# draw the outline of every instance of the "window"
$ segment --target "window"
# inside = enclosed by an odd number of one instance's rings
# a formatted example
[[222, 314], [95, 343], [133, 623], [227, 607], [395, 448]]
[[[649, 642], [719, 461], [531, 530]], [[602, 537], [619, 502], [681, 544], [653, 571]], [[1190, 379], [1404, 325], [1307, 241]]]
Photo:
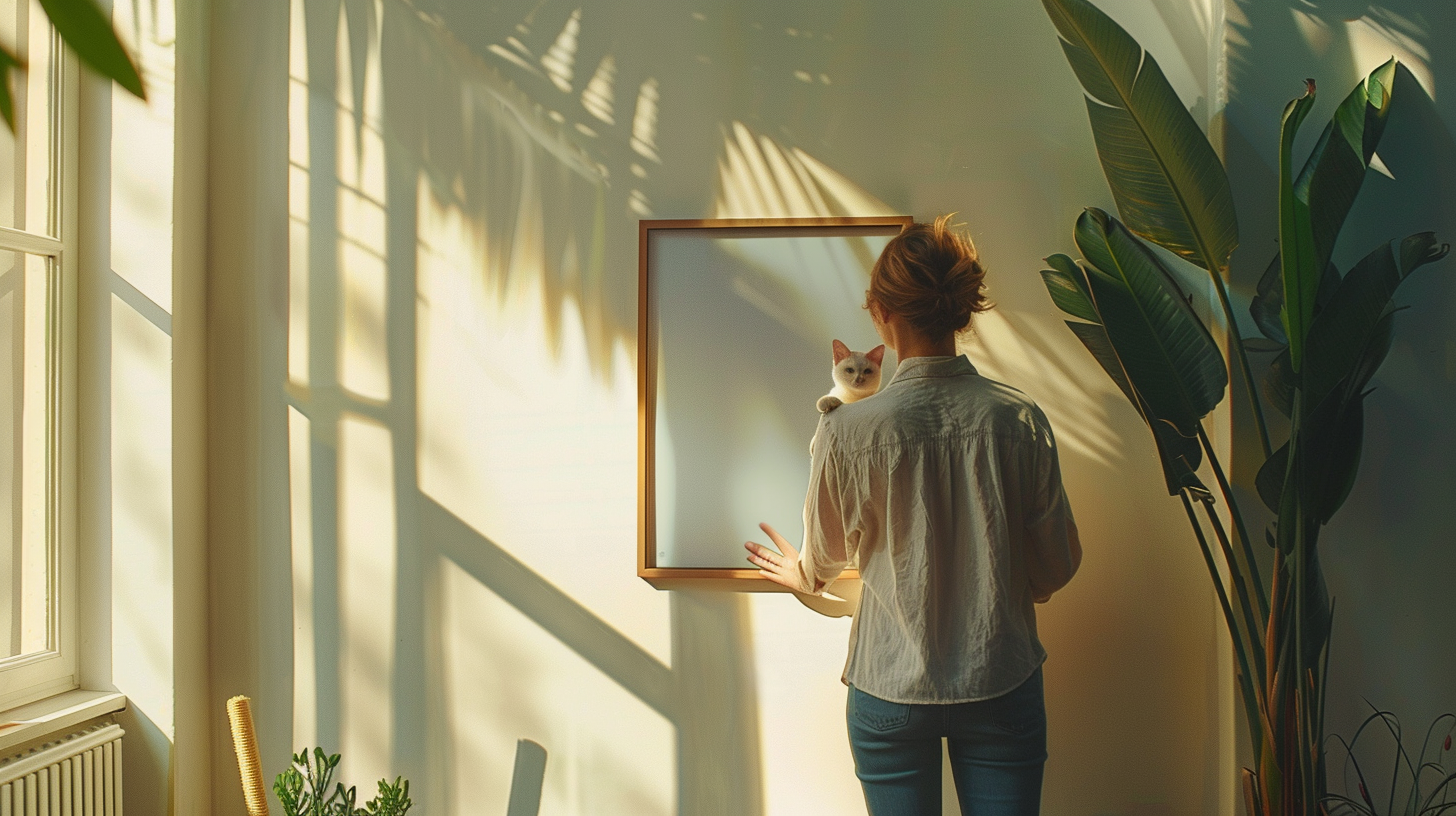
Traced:
[[12, 74], [15, 132], [0, 127], [0, 588], [0, 710], [73, 688], [76, 684], [76, 619], [74, 533], [76, 296], [74, 202], [76, 143], [73, 126], [78, 87], [72, 60], [66, 59], [46, 16], [32, 0], [0, 0], [0, 38], [27, 66]]

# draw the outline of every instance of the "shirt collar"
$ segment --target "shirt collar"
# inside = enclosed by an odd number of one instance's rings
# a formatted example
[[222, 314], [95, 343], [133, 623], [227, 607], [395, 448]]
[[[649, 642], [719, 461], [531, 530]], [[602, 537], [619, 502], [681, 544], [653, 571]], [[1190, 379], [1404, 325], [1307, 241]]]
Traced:
[[945, 356], [923, 357], [914, 357], [900, 362], [890, 382], [892, 384], [905, 380], [924, 378], [939, 378], [977, 374], [976, 369], [966, 356], [959, 355], [952, 357]]

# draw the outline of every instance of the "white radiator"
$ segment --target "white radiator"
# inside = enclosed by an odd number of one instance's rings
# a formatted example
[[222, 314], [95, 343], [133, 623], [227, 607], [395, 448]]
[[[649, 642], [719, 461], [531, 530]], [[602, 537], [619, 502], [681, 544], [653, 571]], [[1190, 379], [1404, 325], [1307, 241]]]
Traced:
[[113, 722], [81, 731], [0, 762], [0, 816], [122, 816], [122, 728]]

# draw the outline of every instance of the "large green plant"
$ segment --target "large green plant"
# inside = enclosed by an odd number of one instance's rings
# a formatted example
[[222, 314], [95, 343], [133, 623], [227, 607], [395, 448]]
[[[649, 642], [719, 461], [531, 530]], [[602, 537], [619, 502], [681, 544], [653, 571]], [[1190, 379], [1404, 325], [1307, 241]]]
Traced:
[[[1342, 102], [1303, 165], [1293, 163], [1292, 143], [1315, 98], [1314, 82], [1284, 112], [1279, 150], [1279, 253], [1260, 282], [1250, 310], [1263, 338], [1241, 338], [1225, 280], [1239, 233], [1227, 176], [1217, 154], [1165, 78], [1154, 57], [1088, 0], [1042, 0], [1083, 89], [1097, 149], [1121, 219], [1091, 208], [1079, 218], [1073, 235], [1082, 260], [1054, 254], [1042, 276], [1055, 304], [1074, 318], [1068, 325], [1136, 408], [1153, 433], [1170, 495], [1180, 497], [1206, 562], [1233, 641], [1256, 768], [1243, 770], [1245, 801], [1250, 816], [1321, 814], [1325, 785], [1323, 717], [1332, 606], [1318, 561], [1318, 535], [1348, 496], [1359, 464], [1366, 387], [1390, 348], [1396, 288], [1418, 267], [1444, 257], [1448, 249], [1427, 232], [1383, 244], [1342, 275], [1329, 260], [1380, 139], [1392, 100], [1395, 60], [1379, 67]], [[1228, 377], [1223, 353], [1179, 284], [1185, 262], [1205, 269], [1215, 290], [1266, 459], [1254, 486], [1272, 515], [1264, 539], [1273, 549], [1273, 571], [1266, 586], [1243, 513], [1201, 422], [1224, 398]], [[1276, 449], [1271, 443], [1262, 401], [1288, 418], [1289, 439]], [[1205, 456], [1234, 529], [1228, 531], [1199, 473]], [[1275, 354], [1261, 389], [1255, 383], [1248, 351]]]
[[[59, 36], [76, 54], [81, 61], [102, 76], [114, 80], [135, 96], [145, 99], [145, 89], [138, 70], [112, 28], [110, 21], [93, 0], [37, 0]], [[25, 69], [25, 63], [5, 44], [0, 44], [0, 114], [9, 129], [14, 130], [14, 102], [11, 90], [12, 71]]]

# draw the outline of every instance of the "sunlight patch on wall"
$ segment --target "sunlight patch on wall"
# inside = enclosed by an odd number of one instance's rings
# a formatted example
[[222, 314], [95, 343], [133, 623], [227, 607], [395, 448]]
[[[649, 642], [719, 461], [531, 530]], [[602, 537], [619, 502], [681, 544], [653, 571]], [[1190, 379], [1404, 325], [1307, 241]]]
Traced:
[[171, 338], [114, 294], [110, 301], [111, 345], [111, 597], [112, 682], [169, 738], [173, 732], [174, 702], [173, 676], [172, 439]]
[[574, 64], [581, 24], [582, 10], [577, 8], [571, 15], [553, 44], [542, 58], [541, 63], [552, 83], [564, 93], [572, 90], [572, 81], [574, 74]]
[[850, 623], [848, 618], [827, 618], [811, 614], [789, 594], [765, 593], [750, 596], [751, 624], [754, 632], [756, 684], [765, 806], [764, 816], [794, 816], [817, 813], [853, 814], [864, 812], [864, 800], [854, 772], [845, 726], [845, 688], [839, 679], [845, 659]]
[[[338, 44], [337, 151], [340, 304], [342, 339], [339, 364], [341, 385], [360, 396], [380, 400], [389, 399], [388, 346], [385, 307], [387, 279], [386, 242], [384, 145], [380, 125], [382, 89], [378, 40], [369, 40], [363, 77], [352, 76], [355, 60], [351, 59], [347, 27], [341, 24]], [[355, 111], [354, 84], [363, 83], [362, 111]]]
[[623, 373], [605, 380], [597, 375], [576, 294], [566, 290], [555, 315], [548, 314], [542, 281], [539, 226], [518, 225], [509, 260], [518, 269], [507, 292], [492, 292], [482, 271], [492, 255], [459, 209], [441, 205], [422, 179], [420, 190], [418, 273], [419, 470], [421, 491], [665, 662], [671, 658], [667, 598], [636, 578], [637, 400], [632, 348], [621, 342], [611, 345], [610, 370]]
[[394, 663], [398, 547], [391, 431], [386, 427], [345, 414], [339, 424], [338, 580], [340, 611], [340, 710], [348, 713], [340, 724], [343, 759], [341, 777], [365, 780], [392, 779], [391, 769], [393, 717], [392, 686]]
[[175, 71], [174, 34], [170, 21], [175, 13], [152, 2], [147, 9], [135, 4], [118, 12], [118, 25], [125, 25], [137, 37], [136, 46], [142, 53], [140, 61], [149, 99], [145, 102], [125, 93], [110, 94], [111, 115], [110, 162], [112, 206], [110, 207], [111, 269], [169, 314], [172, 309], [172, 263], [158, 261], [159, 253], [170, 252], [172, 241]]
[[723, 151], [718, 163], [719, 189], [714, 202], [713, 217], [781, 217], [860, 216], [892, 214], [891, 208], [861, 187], [799, 148], [786, 148], [767, 136], [757, 136], [742, 122], [733, 122], [725, 132]]
[[579, 815], [604, 813], [654, 816], [675, 813], [675, 731], [672, 724], [603, 674], [450, 561], [440, 562], [444, 668], [442, 707], [448, 714], [449, 789], [441, 812], [506, 813], [516, 741], [523, 738], [539, 742], [548, 753], [540, 812]]
[[292, 564], [293, 638], [293, 698], [292, 745], [297, 747], [318, 745], [317, 720], [318, 715], [314, 602], [313, 494], [310, 420], [291, 405], [288, 410], [290, 520]]
[[958, 343], [958, 349], [972, 360], [981, 375], [1024, 388], [1034, 386], [1034, 397], [1055, 430], [1060, 454], [1064, 464], [1072, 453], [1099, 465], [1114, 465], [1124, 459], [1120, 429], [1107, 411], [1126, 409], [1130, 416], [1136, 415], [1121, 393], [1080, 344], [1068, 337], [1058, 337], [1052, 342], [1042, 342], [1021, 315], [1012, 316], [995, 309], [975, 316], [972, 333]]
[[1323, 57], [1328, 51], [1333, 39], [1333, 33], [1329, 26], [1323, 19], [1298, 8], [1290, 8], [1296, 26], [1315, 57]]
[[616, 64], [614, 56], [608, 54], [602, 58], [595, 73], [581, 96], [583, 107], [593, 116], [608, 125], [613, 125], [614, 87]]
[[658, 81], [654, 78], [648, 78], [640, 86], [637, 98], [632, 125], [632, 134], [629, 144], [636, 153], [653, 162], [661, 163], [656, 144], [658, 121], [659, 93]]
[[1416, 36], [1425, 33], [1412, 22], [1392, 12], [1380, 10], [1345, 24], [1358, 75], [1364, 76], [1393, 56], [1397, 57], [1411, 72], [1433, 101], [1437, 92], [1430, 51]]
[[309, 216], [309, 148], [310, 142], [308, 68], [304, 0], [292, 0], [290, 30], [289, 119], [289, 260], [288, 369], [290, 382], [304, 386], [309, 384]]

